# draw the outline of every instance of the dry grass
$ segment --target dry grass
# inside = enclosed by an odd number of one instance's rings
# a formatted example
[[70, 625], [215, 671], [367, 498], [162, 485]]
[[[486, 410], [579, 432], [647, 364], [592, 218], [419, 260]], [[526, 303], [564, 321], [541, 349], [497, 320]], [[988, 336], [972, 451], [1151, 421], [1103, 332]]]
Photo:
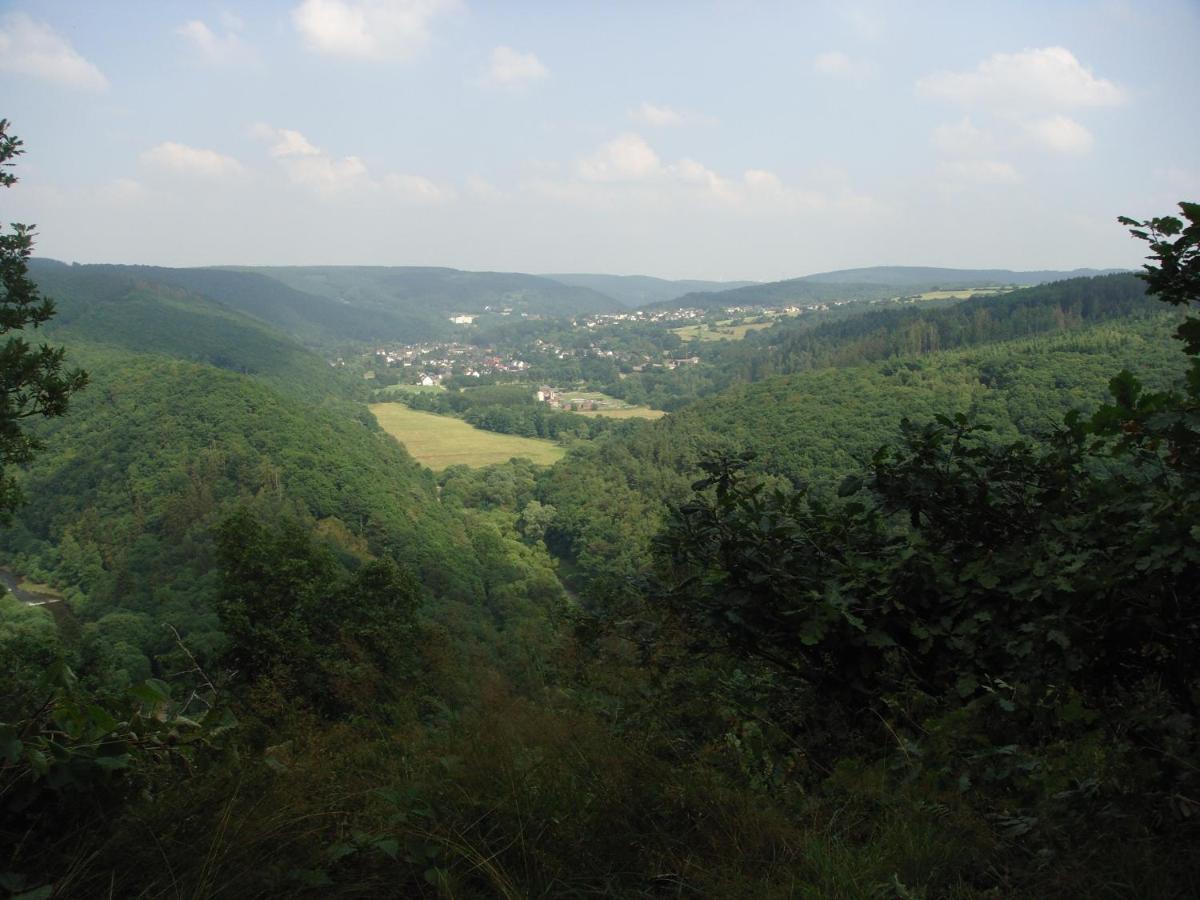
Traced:
[[436, 471], [455, 465], [481, 466], [504, 462], [514, 457], [528, 458], [539, 464], [549, 465], [561, 459], [565, 452], [564, 448], [552, 442], [480, 430], [459, 419], [411, 409], [399, 403], [377, 403], [369, 407], [383, 429], [406, 447], [413, 457]]
[[583, 410], [577, 411], [582, 415], [589, 415], [620, 419], [636, 418], [653, 419], [661, 418], [667, 414], [663, 411], [641, 406], [611, 409]]

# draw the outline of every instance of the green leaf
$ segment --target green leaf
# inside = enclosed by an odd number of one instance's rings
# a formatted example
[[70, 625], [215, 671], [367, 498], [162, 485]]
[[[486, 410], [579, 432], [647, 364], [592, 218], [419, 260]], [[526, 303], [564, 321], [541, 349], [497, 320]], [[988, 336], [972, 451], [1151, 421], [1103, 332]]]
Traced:
[[157, 679], [148, 679], [129, 688], [129, 693], [137, 699], [152, 705], [164, 704], [170, 701], [170, 692], [168, 686], [163, 682]]
[[12, 765], [21, 757], [23, 744], [18, 735], [17, 729], [13, 726], [5, 724], [0, 724], [0, 758]]
[[837, 492], [838, 497], [846, 497], [851, 496], [859, 492], [863, 486], [863, 482], [862, 478], [856, 475], [848, 475], [843, 480], [839, 486]]

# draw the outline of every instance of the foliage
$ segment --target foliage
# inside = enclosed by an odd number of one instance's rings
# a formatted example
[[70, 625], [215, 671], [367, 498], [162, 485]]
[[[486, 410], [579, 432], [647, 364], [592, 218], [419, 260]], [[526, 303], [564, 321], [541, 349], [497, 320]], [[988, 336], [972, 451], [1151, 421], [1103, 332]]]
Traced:
[[[79, 370], [64, 370], [65, 350], [44, 344], [34, 349], [21, 334], [27, 329], [36, 329], [55, 316], [53, 301], [42, 297], [27, 271], [34, 235], [32, 226], [13, 223], [11, 234], [0, 233], [0, 336], [9, 335], [0, 350], [0, 519], [7, 523], [22, 497], [9, 467], [29, 461], [39, 447], [38, 440], [22, 428], [22, 421], [32, 416], [55, 417], [65, 414], [70, 396], [87, 384], [87, 375]], [[20, 139], [8, 133], [9, 121], [0, 118], [0, 187], [9, 188], [18, 180], [8, 169], [14, 165], [13, 160], [24, 153]]]
[[284, 515], [265, 525], [245, 506], [234, 510], [217, 528], [217, 547], [222, 571], [217, 610], [230, 644], [223, 661], [240, 679], [252, 683], [269, 677], [286, 696], [305, 699], [325, 709], [343, 709], [385, 690], [403, 671], [413, 637], [420, 589], [412, 575], [387, 558], [367, 562], [352, 574], [339, 564], [332, 550], [317, 543], [303, 523]]
[[[833, 499], [787, 488], [769, 489], [744, 475], [747, 460], [726, 458], [707, 463], [694, 500], [679, 507], [659, 541], [660, 568], [655, 593], [674, 611], [677, 624], [703, 647], [719, 640], [737, 656], [763, 661], [805, 696], [822, 699], [804, 718], [823, 721], [830, 757], [846, 755], [845, 722], [868, 710], [890, 729], [910, 778], [956, 779], [1005, 820], [1010, 836], [1043, 849], [1095, 839], [1087, 818], [1098, 813], [1109, 831], [1182, 849], [1195, 839], [1200, 685], [1200, 611], [1194, 603], [1200, 572], [1200, 384], [1194, 357], [1186, 391], [1147, 392], [1128, 371], [1111, 380], [1112, 400], [1087, 419], [1073, 412], [1045, 443], [995, 442], [960, 414], [920, 425], [904, 420], [900, 444], [879, 449], [863, 472], [846, 476]], [[1146, 279], [1171, 302], [1200, 302], [1180, 268], [1170, 277], [1165, 263]], [[1158, 259], [1189, 259], [1194, 235], [1165, 251], [1160, 240], [1152, 243]], [[1190, 318], [1179, 332], [1193, 355]]]

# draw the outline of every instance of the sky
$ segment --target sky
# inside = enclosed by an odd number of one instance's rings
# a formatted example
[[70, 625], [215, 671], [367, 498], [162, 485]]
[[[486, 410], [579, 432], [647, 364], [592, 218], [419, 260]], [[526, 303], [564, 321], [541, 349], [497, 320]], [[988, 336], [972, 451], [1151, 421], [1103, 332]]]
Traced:
[[1115, 219], [1169, 214], [1178, 200], [1200, 200], [1200, 0], [869, 2], [405, 0], [257, 0], [253, 3], [0, 1], [0, 114], [26, 143], [15, 186], [0, 193], [0, 220], [38, 224], [37, 254], [68, 261], [196, 265], [349, 264], [436, 265], [478, 270], [644, 274], [672, 278], [772, 280], [855, 266], [924, 265], [1026, 269], [1138, 266], [1144, 251]]

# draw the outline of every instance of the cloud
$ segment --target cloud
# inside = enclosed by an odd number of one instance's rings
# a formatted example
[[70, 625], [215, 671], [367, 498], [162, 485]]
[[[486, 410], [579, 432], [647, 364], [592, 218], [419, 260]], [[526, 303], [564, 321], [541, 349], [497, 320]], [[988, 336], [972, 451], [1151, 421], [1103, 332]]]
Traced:
[[712, 117], [689, 112], [680, 111], [666, 106], [643, 102], [637, 108], [630, 110], [629, 115], [636, 121], [647, 126], [659, 128], [670, 127], [679, 127], [687, 125], [712, 125], [717, 121]]
[[685, 157], [673, 162], [664, 162], [656, 151], [638, 134], [626, 132], [576, 162], [573, 181], [541, 181], [532, 185], [536, 191], [556, 199], [582, 203], [594, 208], [609, 208], [627, 201], [648, 203], [658, 208], [706, 206], [755, 212], [792, 212], [820, 209], [870, 208], [872, 200], [843, 189], [833, 192], [810, 190], [788, 185], [775, 173], [760, 169], [747, 169], [739, 176], [724, 176], [692, 158]]
[[866, 61], [853, 59], [846, 54], [839, 51], [829, 51], [818, 54], [814, 59], [813, 68], [817, 73], [830, 77], [852, 80], [860, 80], [869, 76], [872, 71], [872, 66]]
[[662, 170], [661, 161], [656, 153], [641, 136], [628, 132], [601, 146], [594, 154], [579, 161], [577, 168], [578, 174], [586, 181], [635, 181], [658, 176]]
[[108, 81], [100, 70], [76, 51], [68, 40], [43, 23], [36, 21], [24, 13], [11, 13], [0, 17], [0, 70], [31, 76], [72, 88], [98, 92], [108, 89]]
[[371, 174], [366, 164], [357, 156], [334, 157], [321, 150], [298, 131], [278, 128], [261, 123], [252, 127], [252, 133], [261, 140], [270, 141], [269, 156], [278, 160], [290, 182], [326, 197], [331, 197], [357, 191], [385, 191], [392, 195], [414, 201], [442, 201], [452, 197], [454, 192], [440, 187], [430, 180], [418, 175], [387, 173], [378, 181]]
[[315, 156], [320, 155], [321, 151], [309, 142], [305, 136], [297, 131], [289, 129], [276, 129], [261, 123], [254, 126], [252, 130], [255, 135], [261, 139], [274, 141], [269, 150], [270, 155], [276, 158], [302, 156]]
[[421, 52], [430, 41], [430, 24], [433, 19], [457, 6], [456, 0], [305, 0], [291, 12], [293, 23], [307, 46], [317, 52], [335, 56], [374, 60], [393, 59], [402, 61], [411, 59]]
[[1025, 128], [1026, 134], [1034, 143], [1059, 153], [1076, 154], [1085, 153], [1091, 149], [1093, 142], [1092, 134], [1081, 124], [1063, 115], [1057, 115], [1052, 117], [1036, 120], [1026, 123]]
[[[250, 60], [253, 54], [238, 35], [229, 30], [219, 35], [201, 20], [191, 20], [175, 29], [175, 33], [183, 37], [206, 62], [216, 65], [226, 65]], [[231, 29], [231, 25], [226, 24], [227, 29]]]
[[979, 105], [1021, 109], [1053, 107], [1093, 107], [1114, 105], [1124, 101], [1124, 91], [1111, 81], [1097, 77], [1068, 50], [1060, 46], [1020, 51], [1013, 54], [997, 53], [980, 63], [975, 70], [967, 72], [936, 72], [918, 80], [918, 92], [926, 96], [967, 105]]
[[449, 199], [453, 196], [453, 192], [439, 186], [429, 179], [421, 176], [401, 174], [389, 174], [383, 177], [382, 183], [384, 188], [396, 194], [415, 201], [438, 202]]
[[643, 102], [637, 109], [631, 112], [631, 116], [642, 123], [656, 127], [670, 127], [683, 125], [687, 119], [683, 114], [665, 106], [657, 106], [648, 102]]
[[1019, 183], [1021, 179], [1020, 175], [1012, 165], [1002, 161], [981, 159], [983, 160], [958, 160], [944, 163], [941, 168], [941, 174], [949, 180], [956, 182], [967, 182], [986, 185], [1009, 185]]
[[994, 138], [989, 132], [974, 125], [969, 117], [965, 117], [957, 123], [940, 125], [936, 128], [931, 139], [933, 146], [941, 152], [953, 155], [970, 155], [983, 153], [991, 149], [994, 143]]
[[532, 53], [522, 53], [508, 46], [498, 46], [492, 51], [488, 69], [484, 77], [484, 82], [496, 87], [515, 88], [545, 78], [549, 75], [549, 71], [541, 61]]
[[175, 142], [163, 142], [144, 152], [141, 156], [142, 162], [161, 170], [183, 175], [211, 179], [221, 179], [238, 176], [244, 173], [244, 167], [234, 158], [210, 149], [198, 148]]

